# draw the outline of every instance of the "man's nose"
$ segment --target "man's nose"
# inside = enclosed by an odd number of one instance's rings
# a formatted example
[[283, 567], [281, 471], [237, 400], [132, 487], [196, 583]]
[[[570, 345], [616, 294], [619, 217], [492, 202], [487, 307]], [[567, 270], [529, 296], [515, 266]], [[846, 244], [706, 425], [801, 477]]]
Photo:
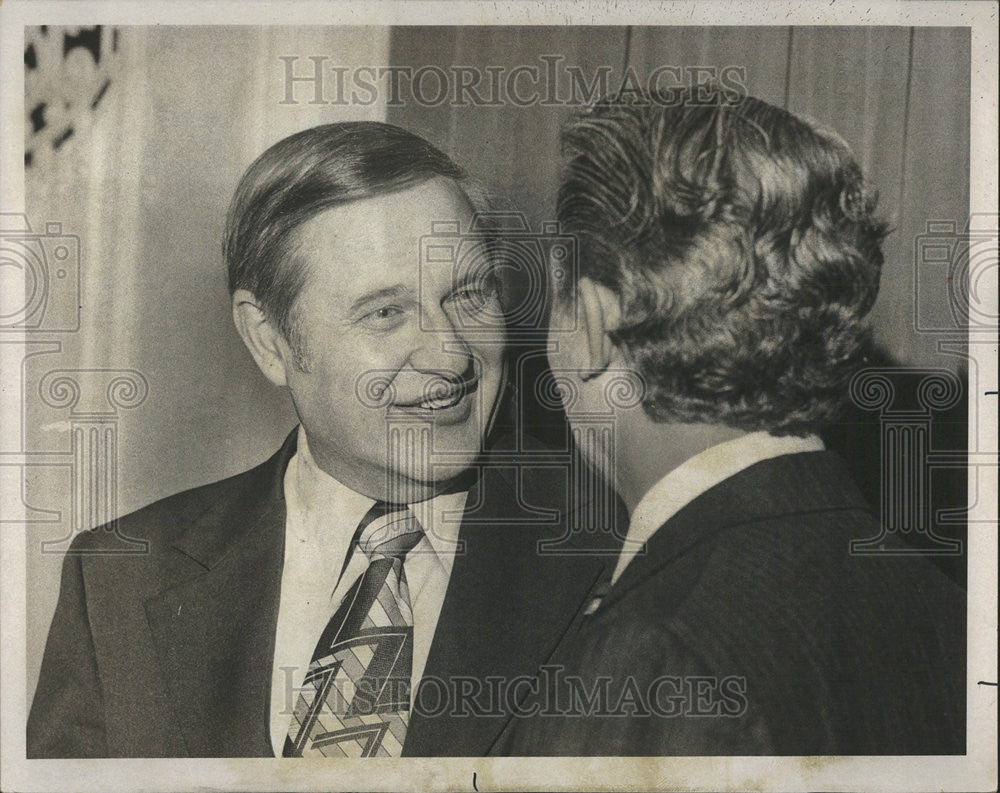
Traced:
[[469, 345], [456, 321], [440, 308], [422, 311], [420, 327], [416, 335], [415, 346], [409, 358], [412, 367], [420, 371], [463, 376], [471, 366], [472, 353]]

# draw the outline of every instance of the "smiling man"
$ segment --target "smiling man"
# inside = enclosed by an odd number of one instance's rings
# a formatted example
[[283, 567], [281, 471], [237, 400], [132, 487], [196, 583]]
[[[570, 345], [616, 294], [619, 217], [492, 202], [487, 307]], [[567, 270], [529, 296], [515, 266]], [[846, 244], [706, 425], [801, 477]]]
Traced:
[[[518, 706], [519, 682], [536, 675], [607, 571], [600, 556], [538, 553], [539, 541], [566, 537], [571, 502], [563, 472], [532, 462], [532, 447], [491, 433], [504, 390], [506, 328], [490, 242], [474, 231], [475, 195], [461, 169], [426, 141], [390, 124], [352, 123], [321, 126], [293, 135], [266, 151], [244, 174], [229, 212], [225, 245], [235, 325], [264, 375], [291, 394], [301, 424], [272, 458], [245, 474], [165, 499], [120, 520], [120, 531], [149, 541], [149, 554], [137, 558], [103, 554], [113, 534], [99, 529], [79, 536], [65, 562], [59, 600], [28, 725], [28, 757], [173, 756], [385, 757], [403, 755], [474, 755], [487, 753]], [[462, 256], [424, 256], [425, 241], [440, 223], [461, 230]]]

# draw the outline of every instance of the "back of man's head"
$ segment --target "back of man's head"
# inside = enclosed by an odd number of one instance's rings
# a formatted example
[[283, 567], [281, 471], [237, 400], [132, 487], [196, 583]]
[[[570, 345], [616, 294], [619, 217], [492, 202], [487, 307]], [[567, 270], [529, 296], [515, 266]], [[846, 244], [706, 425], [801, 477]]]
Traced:
[[623, 320], [610, 336], [646, 383], [645, 410], [656, 421], [724, 424], [747, 431], [765, 429], [778, 434], [805, 433], [835, 417], [847, 393], [847, 383], [868, 351], [869, 331], [862, 321], [877, 296], [885, 226], [873, 217], [875, 203], [846, 144], [834, 133], [752, 97], [731, 98], [703, 87], [649, 95], [630, 94], [602, 102], [569, 123], [562, 137], [569, 158], [559, 191], [559, 218], [565, 231], [579, 237], [580, 274], [610, 288], [619, 298]]

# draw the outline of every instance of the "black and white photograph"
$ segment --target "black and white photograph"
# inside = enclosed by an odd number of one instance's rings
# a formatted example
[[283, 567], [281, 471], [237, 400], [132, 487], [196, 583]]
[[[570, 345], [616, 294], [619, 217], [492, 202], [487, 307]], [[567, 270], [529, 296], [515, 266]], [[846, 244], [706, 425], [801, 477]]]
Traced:
[[2, 789], [6, 791], [541, 790], [997, 790], [997, 3], [992, 2], [773, 3], [324, 2], [21, 2], [0, 7], [2, 206], [0, 210], [2, 561]]

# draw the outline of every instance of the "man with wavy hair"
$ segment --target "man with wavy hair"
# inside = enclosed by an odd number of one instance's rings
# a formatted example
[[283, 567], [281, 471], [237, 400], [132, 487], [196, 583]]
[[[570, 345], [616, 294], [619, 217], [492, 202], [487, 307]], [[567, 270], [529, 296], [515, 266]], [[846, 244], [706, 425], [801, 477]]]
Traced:
[[[562, 142], [569, 157], [559, 192], [559, 220], [580, 242], [579, 274], [554, 266], [555, 300], [550, 337], [550, 361], [570, 422], [582, 431], [597, 411], [613, 411], [613, 433], [578, 432], [586, 454], [614, 483], [630, 512], [629, 533], [607, 592], [551, 662], [539, 701], [526, 703], [501, 748], [504, 753], [551, 755], [854, 754], [964, 753], [964, 597], [934, 565], [887, 542], [886, 554], [851, 555], [851, 540], [876, 536], [879, 527], [838, 456], [825, 450], [817, 431], [841, 412], [852, 375], [865, 363], [870, 333], [864, 321], [877, 296], [885, 225], [874, 216], [875, 200], [846, 144], [834, 133], [752, 97], [730, 99], [700, 88], [696, 92], [621, 97], [600, 103], [567, 125]], [[625, 378], [637, 391], [631, 402], [611, 393]]]

